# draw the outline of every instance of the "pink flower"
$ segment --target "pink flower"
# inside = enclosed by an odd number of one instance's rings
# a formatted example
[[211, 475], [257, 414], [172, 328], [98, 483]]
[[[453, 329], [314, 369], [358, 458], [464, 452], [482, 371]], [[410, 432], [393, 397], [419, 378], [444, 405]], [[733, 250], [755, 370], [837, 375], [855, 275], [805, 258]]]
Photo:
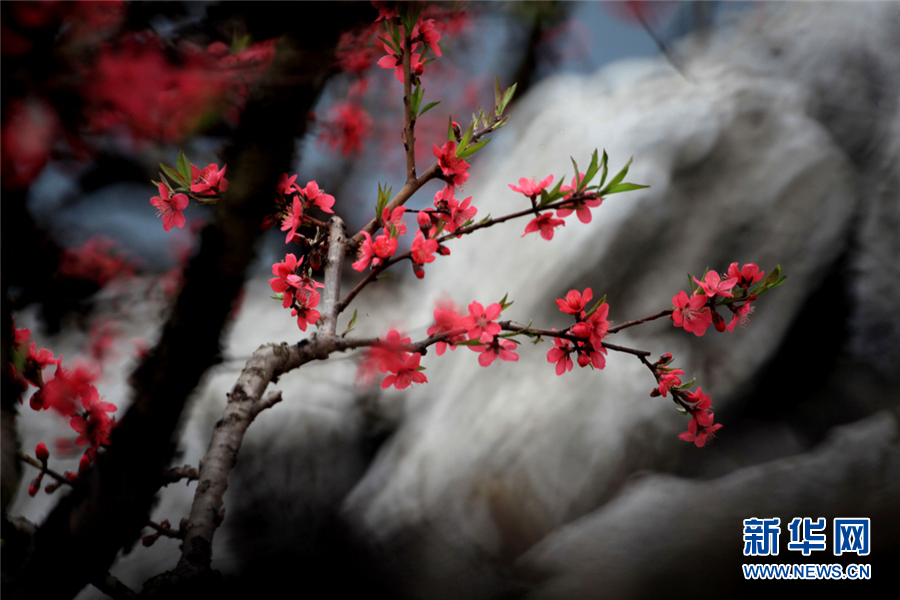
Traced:
[[583, 294], [574, 289], [568, 292], [565, 299], [557, 299], [555, 300], [561, 311], [567, 314], [571, 314], [576, 315], [583, 311], [587, 304], [592, 298], [592, 292], [591, 288], [586, 288]]
[[462, 334], [466, 332], [461, 323], [462, 318], [458, 313], [454, 304], [448, 300], [437, 302], [437, 307], [433, 312], [435, 323], [427, 331], [429, 336], [437, 334], [458, 331], [458, 334], [448, 336], [445, 341], [435, 343], [437, 356], [442, 356], [449, 344], [451, 350], [456, 349], [452, 342], [463, 340]]
[[449, 233], [453, 233], [458, 229], [466, 222], [477, 214], [477, 208], [470, 206], [471, 201], [471, 197], [466, 198], [462, 203], [454, 197], [455, 187], [447, 185], [435, 195], [434, 203], [437, 210], [442, 211], [439, 213], [441, 220], [445, 222], [444, 230]]
[[317, 183], [313, 180], [307, 184], [307, 185], [302, 191], [306, 199], [306, 208], [315, 206], [328, 213], [333, 213], [332, 207], [335, 201], [334, 197], [321, 191]]
[[275, 277], [269, 280], [271, 288], [275, 293], [284, 293], [283, 307], [287, 308], [292, 305], [295, 292], [302, 287], [300, 276], [296, 275], [296, 270], [302, 263], [303, 259], [302, 256], [299, 262], [294, 254], [287, 254], [284, 261], [272, 265], [272, 270]]
[[554, 177], [551, 173], [551, 175], [537, 183], [532, 179], [520, 178], [518, 183], [518, 187], [511, 184], [508, 184], [513, 191], [519, 192], [531, 198], [534, 198], [539, 195], [546, 187], [552, 183]]
[[295, 197], [293, 200], [292, 207], [289, 213], [286, 213], [281, 229], [283, 231], [288, 231], [285, 242], [287, 244], [291, 241], [302, 222], [303, 212], [302, 204], [299, 198]]
[[580, 344], [578, 350], [578, 359], [577, 359], [579, 366], [583, 368], [589, 365], [596, 369], [602, 370], [605, 366], [605, 356], [607, 352], [606, 348], [601, 345], [592, 349], [586, 348], [584, 344]]
[[669, 389], [679, 386], [682, 382], [678, 375], [684, 374], [684, 371], [680, 369], [674, 369], [674, 370], [662, 373], [658, 380], [659, 384], [658, 391], [665, 398]]
[[218, 195], [222, 192], [227, 191], [229, 186], [228, 181], [224, 176], [227, 165], [224, 165], [220, 171], [216, 164], [211, 164], [202, 170], [191, 163], [191, 175], [192, 179], [191, 192], [198, 194], [209, 195], [213, 196]]
[[363, 140], [369, 136], [372, 124], [372, 120], [368, 113], [357, 103], [350, 101], [336, 104], [332, 107], [328, 121], [324, 122], [320, 139], [328, 145], [333, 151], [339, 147], [341, 152], [345, 157], [361, 150], [363, 146]]
[[445, 176], [452, 178], [453, 185], [458, 186], [463, 185], [467, 180], [470, 174], [466, 171], [471, 167], [464, 160], [455, 156], [458, 144], [454, 141], [448, 141], [439, 149], [435, 143], [433, 146], [433, 152], [436, 158], [438, 158], [440, 168]]
[[398, 244], [397, 238], [391, 236], [386, 233], [378, 236], [373, 244], [373, 248], [376, 256], [373, 260], [373, 266], [379, 266], [383, 260], [391, 257], [396, 251]]
[[733, 305], [729, 305], [729, 309], [733, 311], [733, 317], [731, 321], [725, 329], [730, 332], [733, 332], [735, 325], [739, 323], [742, 329], [747, 327], [749, 323], [749, 315], [753, 313], [755, 309], [750, 300], [748, 300], [739, 307], [735, 309]]
[[[596, 196], [595, 198], [585, 199], [563, 208], [558, 209], [556, 215], [561, 218], [565, 218], [575, 210], [578, 218], [581, 222], [586, 224], [591, 222], [592, 218], [591, 208], [597, 207], [602, 204], [602, 199]], [[561, 186], [560, 191], [567, 191], [574, 192], [577, 188], [578, 179], [573, 177], [571, 186]], [[566, 199], [571, 198], [572, 192], [563, 197]], [[585, 174], [580, 172], [580, 179], [583, 181]]]
[[582, 338], [588, 338], [592, 347], [595, 351], [599, 351], [602, 347], [602, 340], [607, 334], [609, 327], [608, 317], [609, 307], [608, 303], [603, 303], [588, 319], [579, 322], [571, 328], [572, 335]]
[[480, 303], [474, 301], [468, 306], [469, 316], [463, 318], [460, 323], [462, 327], [466, 328], [469, 339], [478, 339], [483, 342], [487, 343], [495, 336], [501, 332], [502, 328], [494, 320], [502, 313], [502, 306], [498, 303], [494, 303], [490, 305], [485, 309]]
[[523, 237], [529, 233], [539, 231], [542, 238], [546, 240], [552, 240], [555, 228], [559, 226], [565, 226], [565, 222], [559, 219], [552, 218], [552, 212], [546, 212], [531, 221], [526, 227], [525, 232], [521, 237]]
[[738, 280], [736, 277], [734, 277], [720, 281], [720, 276], [715, 271], [709, 271], [702, 282], [695, 278], [693, 279], [703, 290], [706, 295], [711, 298], [716, 296], [717, 294], [726, 297], [732, 297], [731, 289], [734, 287]]
[[739, 279], [739, 282], [742, 287], [747, 287], [761, 280], [765, 273], [759, 270], [758, 265], [751, 263], [745, 264], [739, 271], [737, 262], [730, 264], [727, 273], [728, 277]]
[[435, 30], [435, 19], [429, 19], [414, 27], [411, 35], [411, 39], [415, 39], [421, 36], [421, 38], [432, 50], [438, 57], [443, 56], [437, 42], [441, 37], [439, 32]]
[[419, 365], [421, 358], [421, 354], [414, 353], [404, 359], [401, 365], [395, 365], [396, 369], [392, 369], [393, 374], [386, 376], [381, 385], [382, 389], [386, 389], [392, 385], [399, 390], [405, 389], [413, 383], [427, 383], [427, 377], [419, 371]]
[[703, 393], [702, 390], [702, 386], [698, 386], [696, 391], [687, 393], [687, 400], [692, 403], [697, 403], [693, 410], [696, 412], [705, 411], [711, 408], [711, 396]]
[[362, 233], [365, 238], [359, 248], [358, 255], [358, 260], [352, 264], [352, 268], [360, 272], [364, 271], [368, 267], [374, 256], [374, 249], [371, 236], [368, 232], [364, 231]]
[[289, 177], [287, 173], [283, 173], [276, 185], [276, 194], [281, 198], [285, 198], [287, 195], [300, 192], [300, 188], [296, 184], [297, 174]]
[[393, 238], [407, 233], [407, 228], [402, 219], [405, 213], [405, 208], [402, 206], [397, 206], [391, 212], [386, 206], [384, 209], [382, 215], [382, 219], [386, 231], [390, 233]]
[[292, 307], [291, 315], [297, 317], [300, 330], [305, 332], [308, 324], [313, 325], [320, 319], [321, 315], [319, 311], [313, 310], [318, 304], [320, 300], [320, 296], [317, 292], [310, 290], [301, 290], [301, 292], [295, 295], [297, 303], [293, 309]]
[[[404, 74], [401, 56], [391, 54], [381, 58], [377, 63], [381, 68], [395, 68], [395, 76], [402, 84], [404, 81]], [[424, 63], [421, 62], [421, 54], [411, 54], [411, 69], [414, 82], [416, 77], [422, 75], [424, 71]], [[416, 47], [414, 43], [413, 49]]]
[[412, 246], [411, 253], [412, 260], [419, 265], [432, 262], [436, 259], [433, 253], [437, 251], [438, 242], [433, 239], [425, 240], [421, 231], [417, 232]]
[[161, 196], [151, 198], [151, 202], [158, 210], [163, 222], [164, 230], [169, 231], [174, 225], [181, 229], [185, 223], [185, 219], [181, 211], [185, 209], [189, 202], [188, 197], [184, 193], [179, 193], [170, 198], [169, 191], [167, 187], [161, 182], [158, 187]]
[[518, 361], [519, 357], [514, 351], [516, 349], [516, 345], [513, 341], [494, 337], [488, 345], [469, 346], [470, 349], [481, 353], [478, 359], [479, 364], [483, 367], [488, 367], [498, 358], [504, 361], [509, 361], [513, 362]]
[[717, 424], [713, 425], [714, 417], [714, 413], [708, 413], [704, 411], [692, 413], [692, 418], [688, 425], [688, 431], [681, 433], [678, 437], [683, 440], [689, 442], [694, 442], [698, 448], [703, 447], [710, 440], [714, 437], [714, 432], [721, 428], [722, 424]]
[[708, 307], [706, 307], [707, 297], [701, 294], [695, 295], [689, 299], [685, 291], [681, 291], [672, 300], [673, 304], [676, 309], [672, 314], [672, 318], [676, 327], [683, 327], [685, 331], [692, 332], [698, 336], [702, 336], [712, 321], [712, 316]]
[[556, 362], [556, 373], [559, 377], [566, 372], [573, 370], [574, 364], [570, 356], [575, 349], [569, 344], [567, 340], [560, 338], [554, 338], [555, 347], [548, 351], [547, 358], [548, 362], [552, 363]]

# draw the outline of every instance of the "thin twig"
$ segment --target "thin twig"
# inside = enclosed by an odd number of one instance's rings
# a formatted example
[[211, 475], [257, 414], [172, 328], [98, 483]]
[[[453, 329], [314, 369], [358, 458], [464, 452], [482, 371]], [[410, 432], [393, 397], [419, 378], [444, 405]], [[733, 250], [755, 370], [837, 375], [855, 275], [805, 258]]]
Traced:
[[675, 308], [670, 308], [653, 315], [644, 318], [626, 322], [619, 325], [608, 330], [608, 334], [613, 334], [624, 329], [647, 322], [666, 316], [670, 315], [674, 312]]
[[414, 135], [415, 117], [412, 112], [411, 101], [412, 86], [411, 63], [411, 41], [410, 32], [404, 30], [404, 46], [402, 50], [402, 64], [404, 76], [404, 95], [403, 99], [404, 107], [404, 117], [405, 121], [404, 130], [404, 146], [406, 151], [407, 167], [407, 184], [416, 181], [415, 154], [415, 139]]
[[46, 467], [39, 461], [21, 452], [16, 455], [19, 460], [28, 464], [36, 468], [62, 484], [73, 485], [73, 483], [65, 476], [53, 470]]
[[197, 469], [189, 465], [182, 465], [184, 466], [167, 469], [163, 475], [164, 480], [163, 486], [166, 486], [172, 483], [175, 483], [183, 479], [187, 479], [187, 482], [195, 481], [199, 479], [199, 473]]
[[103, 578], [93, 582], [92, 583], [96, 588], [114, 600], [135, 600], [138, 596], [136, 593], [110, 573], [107, 573]]

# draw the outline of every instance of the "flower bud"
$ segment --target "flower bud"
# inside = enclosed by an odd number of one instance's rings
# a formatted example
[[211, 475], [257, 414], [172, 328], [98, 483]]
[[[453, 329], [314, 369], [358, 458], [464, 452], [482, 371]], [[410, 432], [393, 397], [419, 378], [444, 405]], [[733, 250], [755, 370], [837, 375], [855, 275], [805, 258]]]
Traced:
[[49, 452], [47, 446], [42, 442], [37, 445], [35, 449], [35, 454], [38, 460], [45, 464], [49, 457]]
[[420, 279], [424, 278], [424, 271], [421, 266], [417, 263], [413, 261], [412, 264], [413, 271], [416, 277]]
[[429, 230], [431, 226], [431, 217], [429, 211], [422, 210], [418, 213], [417, 218], [417, 222], [420, 228], [425, 232]]
[[142, 545], [146, 547], [150, 547], [159, 539], [160, 535], [159, 533], [155, 533], [146, 536], [142, 538]]
[[79, 466], [78, 471], [80, 473], [84, 471], [90, 464], [91, 460], [87, 453], [82, 455], [82, 456], [79, 462]]
[[659, 393], [658, 388], [654, 388], [650, 393], [650, 397], [656, 397], [660, 396], [660, 391]]
[[29, 495], [33, 497], [38, 493], [36, 492], [40, 489], [41, 481], [42, 483], [43, 472], [41, 472], [31, 483], [28, 490]]
[[670, 353], [666, 353], [662, 355], [661, 355], [657, 362], [661, 365], [667, 365], [672, 362], [673, 358], [672, 354]]
[[715, 329], [719, 332], [724, 332], [726, 328], [726, 324], [720, 314], [713, 308], [711, 311], [712, 318]]
[[462, 132], [460, 127], [458, 123], [454, 121], [451, 121], [455, 139], [456, 139], [457, 143], [461, 143], [462, 139]]
[[450, 255], [450, 249], [443, 245], [439, 245], [437, 251], [440, 255], [446, 256]]
[[45, 492], [49, 494], [55, 492], [62, 485], [59, 481], [54, 481], [45, 486]]

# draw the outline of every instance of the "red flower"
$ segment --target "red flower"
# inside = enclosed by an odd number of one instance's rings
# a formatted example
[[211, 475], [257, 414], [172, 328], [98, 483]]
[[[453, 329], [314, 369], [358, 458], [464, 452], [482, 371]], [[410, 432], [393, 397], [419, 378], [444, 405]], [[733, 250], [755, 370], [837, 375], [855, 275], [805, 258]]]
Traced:
[[283, 307], [287, 308], [292, 305], [294, 297], [295, 291], [300, 289], [302, 285], [301, 282], [302, 278], [296, 274], [296, 270], [302, 263], [303, 259], [302, 256], [299, 262], [294, 254], [287, 254], [284, 261], [272, 265], [272, 270], [275, 277], [269, 280], [271, 288], [275, 293], [284, 293]]
[[698, 336], [702, 336], [712, 321], [712, 316], [708, 307], [706, 307], [707, 297], [701, 294], [689, 298], [684, 291], [680, 291], [672, 300], [673, 304], [676, 309], [672, 314], [672, 318], [676, 327], [683, 327], [685, 331], [692, 332]]
[[425, 240], [421, 231], [416, 233], [411, 252], [412, 260], [419, 265], [432, 262], [436, 259], [433, 253], [437, 251], [438, 243], [436, 240], [432, 239]]
[[494, 303], [490, 305], [485, 309], [480, 303], [473, 301], [468, 307], [469, 315], [463, 318], [460, 323], [462, 327], [466, 328], [469, 339], [477, 339], [486, 343], [503, 330], [498, 323], [492, 322], [502, 313], [502, 306], [498, 303]]
[[306, 208], [316, 206], [325, 212], [329, 213], [333, 213], [332, 207], [335, 201], [334, 197], [321, 191], [315, 180], [307, 183], [307, 185], [302, 191], [306, 199]]
[[529, 233], [539, 231], [542, 238], [546, 240], [552, 240], [555, 228], [559, 226], [565, 226], [565, 222], [559, 219], [552, 218], [552, 212], [546, 212], [531, 221], [526, 227], [525, 232], [521, 237], [523, 237]]
[[513, 362], [518, 361], [519, 357], [514, 351], [516, 349], [516, 345], [513, 341], [494, 337], [488, 345], [484, 345], [468, 346], [471, 350], [482, 353], [477, 360], [482, 367], [488, 367], [498, 358], [504, 361], [509, 361]]
[[554, 177], [551, 173], [551, 175], [537, 183], [533, 179], [519, 178], [518, 187], [511, 184], [508, 184], [513, 191], [519, 192], [533, 199], [541, 193], [546, 187], [552, 183]]
[[320, 300], [320, 296], [316, 291], [305, 289], [294, 295], [297, 303], [293, 309], [292, 307], [291, 315], [297, 317], [300, 330], [305, 332], [308, 324], [313, 325], [320, 319], [321, 314], [318, 310], [313, 310], [318, 304]]
[[300, 188], [296, 184], [297, 174], [289, 177], [287, 173], [283, 173], [276, 186], [276, 194], [281, 198], [285, 198], [287, 195], [300, 192]]
[[658, 392], [665, 398], [669, 389], [681, 385], [682, 381], [677, 375], [684, 374], [684, 371], [680, 369], [675, 369], [670, 371], [664, 372], [659, 376], [658, 383], [659, 383]]
[[352, 264], [352, 268], [360, 272], [364, 271], [369, 265], [372, 260], [374, 254], [374, 250], [371, 235], [367, 232], [363, 231], [362, 233], [365, 238], [358, 250], [358, 260]]
[[[558, 209], [556, 215], [561, 218], [565, 218], [575, 210], [578, 218], [581, 222], [586, 224], [591, 222], [592, 218], [591, 208], [597, 207], [602, 204], [602, 199], [598, 197], [593, 198], [584, 199], [566, 207]], [[574, 192], [577, 188], [578, 179], [573, 177], [571, 186], [561, 186], [560, 191], [569, 191]], [[585, 174], [580, 172], [579, 178], [583, 181]], [[572, 192], [563, 197], [566, 199], [571, 198]]]
[[567, 340], [560, 338], [554, 338], [555, 347], [548, 352], [547, 357], [548, 362], [552, 363], [556, 362], [556, 373], [559, 377], [566, 372], [572, 370], [574, 365], [570, 355], [575, 349]]
[[368, 137], [372, 124], [372, 120], [368, 113], [357, 103], [353, 102], [336, 103], [331, 109], [329, 119], [323, 123], [321, 138], [333, 150], [339, 147], [342, 154], [346, 156], [362, 150], [364, 139]]
[[373, 248], [376, 256], [373, 260], [373, 266], [379, 266], [382, 262], [383, 259], [390, 258], [396, 251], [398, 244], [397, 238], [391, 236], [386, 233], [378, 236], [373, 243]]
[[303, 210], [302, 204], [299, 198], [295, 197], [293, 200], [292, 206], [289, 213], [286, 213], [284, 219], [281, 229], [283, 231], [288, 231], [285, 242], [287, 244], [291, 241], [302, 222]]
[[587, 304], [592, 298], [592, 292], [591, 288], [586, 288], [583, 294], [574, 289], [568, 292], [565, 300], [561, 299], [554, 299], [561, 311], [567, 314], [571, 314], [576, 315], [583, 311]]
[[427, 383], [427, 377], [419, 371], [419, 365], [421, 358], [421, 354], [414, 353], [403, 359], [402, 363], [393, 365], [392, 374], [385, 377], [381, 385], [382, 389], [386, 389], [392, 385], [399, 390], [405, 389], [413, 383]]
[[467, 180], [470, 174], [466, 171], [471, 167], [464, 160], [455, 156], [458, 144], [454, 141], [448, 141], [439, 149], [435, 143], [433, 146], [433, 152], [436, 158], [438, 158], [440, 168], [445, 176], [452, 178], [453, 185], [458, 186], [463, 185]]
[[181, 211], [185, 209], [189, 202], [188, 197], [184, 193], [179, 193], [170, 198], [169, 190], [163, 183], [159, 183], [159, 188], [160, 196], [151, 198], [151, 203], [157, 208], [162, 219], [165, 231], [169, 231], [174, 226], [182, 228], [185, 223], [185, 219]]
[[462, 318], [458, 313], [454, 304], [448, 300], [437, 302], [437, 307], [433, 312], [435, 323], [427, 331], [429, 336], [442, 333], [447, 333], [459, 330], [458, 334], [447, 336], [446, 341], [436, 342], [436, 353], [439, 357], [445, 352], [448, 345], [452, 351], [456, 348], [451, 342], [463, 340], [462, 334], [466, 332], [461, 323]]
[[603, 303], [589, 318], [574, 325], [571, 330], [572, 334], [582, 338], [588, 338], [592, 347], [595, 351], [599, 351], [602, 347], [602, 340], [607, 334], [609, 327], [608, 317], [609, 307], [608, 303]]
[[738, 267], [738, 263], [735, 262], [730, 265], [727, 273], [728, 277], [739, 279], [739, 282], [742, 287], [747, 287], [761, 280], [765, 273], [759, 270], [758, 266], [752, 263], [746, 264], [739, 270]]
[[441, 37], [439, 32], [435, 30], [435, 19], [429, 19], [414, 27], [411, 35], [411, 39], [415, 39], [421, 36], [421, 38], [432, 50], [438, 57], [443, 56], [437, 43]]
[[402, 219], [405, 213], [405, 209], [403, 206], [399, 206], [390, 211], [386, 206], [383, 211], [382, 216], [382, 220], [384, 224], [385, 231], [390, 232], [391, 236], [395, 237], [406, 234], [407, 228]]
[[733, 311], [733, 317], [731, 321], [724, 330], [732, 332], [736, 324], [740, 324], [742, 329], [747, 327], [749, 323], [749, 315], [753, 313], [755, 309], [750, 300], [748, 300], [739, 307], [735, 309], [733, 305], [729, 305], [729, 309]]
[[216, 164], [211, 164], [201, 171], [199, 168], [191, 163], [191, 175], [192, 179], [191, 192], [211, 196], [218, 195], [228, 189], [228, 180], [223, 176], [228, 165], [224, 165], [220, 171]]
[[715, 271], [709, 271], [702, 282], [695, 278], [693, 279], [703, 290], [706, 295], [711, 298], [720, 295], [726, 297], [732, 297], [731, 289], [734, 287], [739, 278], [734, 277], [720, 281], [720, 276]]

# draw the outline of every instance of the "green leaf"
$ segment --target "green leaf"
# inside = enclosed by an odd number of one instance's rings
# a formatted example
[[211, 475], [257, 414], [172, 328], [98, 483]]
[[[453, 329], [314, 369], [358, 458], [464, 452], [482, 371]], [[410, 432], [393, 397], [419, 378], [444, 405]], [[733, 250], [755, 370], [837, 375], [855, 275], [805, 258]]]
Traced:
[[621, 183], [611, 187], [609, 186], [599, 195], [603, 196], [618, 193], [642, 189], [651, 187], [646, 185], [641, 185], [625, 182], [627, 183]]
[[507, 302], [507, 300], [508, 294], [505, 294], [503, 298], [500, 302], [501, 307], [501, 311], [503, 311], [514, 303], [514, 301]]
[[604, 185], [608, 172], [608, 156], [604, 148], [601, 162], [600, 160], [601, 176], [601, 180], [598, 186], [598, 189]]
[[376, 281], [394, 276], [394, 273], [389, 272], [385, 272], [376, 276]]
[[573, 165], [575, 171], [576, 187], [576, 191], [581, 191], [582, 187], [580, 177], [580, 171], [573, 157], [570, 156], [570, 159]]
[[181, 183], [184, 185], [189, 185], [189, 180], [186, 181], [181, 175], [181, 174], [167, 166], [159, 162], [160, 167], [165, 174], [167, 176], [175, 182], [177, 183]]
[[424, 107], [418, 115], [419, 116], [423, 115], [436, 105], [440, 104], [440, 101], [436, 101], [428, 104]]
[[384, 37], [379, 36], [379, 39], [392, 50], [393, 53], [398, 54], [399, 54], [398, 50], [395, 47], [392, 41]]
[[596, 149], [592, 155], [591, 162], [586, 173], [585, 172], [584, 182], [583, 182], [585, 186], [591, 181], [596, 174], [599, 169], [598, 158], [598, 153]]
[[459, 158], [465, 159], [471, 156], [477, 152], [489, 142], [492, 140], [489, 138], [471, 146], [465, 150], [461, 153], [456, 153]]
[[500, 87], [499, 83], [499, 79], [495, 76], [495, 87], [494, 91], [495, 99], [495, 106], [498, 115], [502, 113], [502, 102], [503, 94]]
[[464, 134], [457, 148], [456, 154], [457, 158], [461, 152], [466, 149], [470, 138], [474, 128], [475, 120], [473, 120], [469, 125]]
[[617, 185], [623, 181], [628, 172], [631, 163], [634, 157], [631, 157], [619, 173], [618, 172], [604, 189], [600, 191], [600, 196], [606, 195], [608, 189], [613, 187]]
[[453, 345], [460, 346], [481, 346], [486, 345], [478, 339], [474, 339], [462, 341], [453, 342]]
[[423, 66], [425, 66], [436, 60], [436, 57], [433, 57], [422, 62]]
[[357, 317], [357, 310], [355, 309], [352, 317], [348, 325], [347, 329], [343, 332], [342, 336], [346, 336], [347, 334], [353, 330]]
[[177, 167], [178, 173], [182, 175], [182, 180], [186, 182], [190, 182], [192, 178], [191, 177], [191, 165], [189, 161], [183, 152], [184, 151], [180, 151], [178, 156]]
[[489, 214], [485, 217], [480, 221], [479, 220], [479, 224], [483, 224], [489, 222], [491, 218], [491, 215]]
[[689, 284], [691, 291], [691, 295], [693, 295], [696, 289], [696, 285], [690, 273], [686, 274], [688, 275]]
[[564, 175], [550, 192], [543, 190], [541, 194], [541, 200], [538, 204], [539, 208], [544, 206], [564, 196], [565, 194], [559, 191], [564, 181], [565, 177]]
[[447, 141], [455, 141], [455, 136], [453, 128], [452, 116], [448, 116], [448, 136]]
[[504, 95], [500, 111], [498, 111], [498, 116], [506, 107], [513, 96], [517, 87], [517, 83], [514, 83], [511, 87], [507, 89]]
[[280, 300], [278, 301], [283, 301], [284, 297], [284, 293], [282, 292], [283, 293], [278, 293], [274, 296], [269, 296], [273, 299]]
[[376, 205], [376, 219], [380, 219], [385, 208], [389, 202], [391, 195], [392, 187], [388, 189], [387, 182], [382, 189], [380, 182], [378, 185], [378, 199]]
[[686, 390], [693, 386], [696, 380], [696, 377], [694, 378], [688, 382], [682, 384], [671, 389], [679, 390], [680, 391]]

